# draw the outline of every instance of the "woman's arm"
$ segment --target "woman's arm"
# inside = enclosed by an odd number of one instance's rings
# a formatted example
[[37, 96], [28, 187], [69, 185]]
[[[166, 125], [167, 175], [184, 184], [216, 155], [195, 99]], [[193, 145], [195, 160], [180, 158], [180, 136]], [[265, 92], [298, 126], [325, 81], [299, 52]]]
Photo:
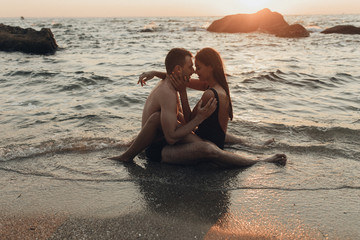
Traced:
[[146, 83], [147, 81], [153, 79], [151, 78], [157, 77], [161, 79], [165, 79], [166, 78], [166, 74], [165, 72], [155, 71], [147, 71], [149, 72], [144, 72], [139, 76], [138, 85], [140, 82], [141, 86], [146, 85]]
[[[147, 71], [149, 72], [144, 72], [139, 76], [138, 85], [140, 82], [141, 86], [146, 85], [146, 83], [147, 81], [152, 79], [155, 77], [162, 79], [164, 79], [166, 78], [166, 74], [165, 72], [153, 71]], [[192, 88], [191, 89], [203, 91], [207, 90], [209, 86], [208, 85], [207, 83], [199, 80], [200, 79], [194, 79], [192, 78], [187, 82], [186, 87]]]
[[207, 90], [209, 87], [208, 83], [204, 81], [200, 81], [199, 79], [193, 79], [191, 78], [187, 84], [186, 86], [189, 88], [196, 90], [203, 91]]

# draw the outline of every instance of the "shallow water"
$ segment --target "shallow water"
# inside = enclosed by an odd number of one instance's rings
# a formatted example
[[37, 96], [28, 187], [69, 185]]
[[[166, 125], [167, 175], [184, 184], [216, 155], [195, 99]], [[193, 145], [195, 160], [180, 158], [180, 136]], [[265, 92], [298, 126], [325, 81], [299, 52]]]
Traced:
[[[17, 19], [1, 18], [3, 24], [37, 28], [50, 27], [61, 49], [55, 55], [41, 56], [0, 52], [0, 171], [4, 173], [39, 178], [78, 182], [135, 182], [141, 179], [163, 184], [179, 184], [180, 177], [181, 186], [216, 192], [221, 189], [230, 193], [240, 191], [271, 191], [293, 193], [293, 198], [329, 191], [334, 191], [334, 198], [344, 197], [343, 202], [353, 202], [347, 211], [359, 214], [360, 162], [360, 82], [359, 38], [355, 35], [324, 35], [319, 32], [326, 28], [341, 24], [358, 24], [360, 15], [286, 16], [288, 23], [300, 23], [312, 31], [311, 37], [302, 39], [284, 39], [261, 33], [229, 34], [208, 33], [205, 29], [217, 17], [165, 18], [27, 19], [23, 22]], [[235, 170], [208, 172], [195, 168], [182, 168], [158, 170], [159, 166], [149, 167], [141, 154], [135, 160], [137, 164], [150, 172], [140, 176], [132, 174], [129, 168], [103, 160], [125, 149], [124, 145], [139, 132], [142, 109], [145, 100], [156, 80], [150, 82], [143, 88], [136, 84], [140, 73], [147, 70], [162, 70], [166, 53], [173, 47], [184, 47], [194, 53], [204, 47], [212, 47], [218, 50], [224, 59], [234, 108], [234, 120], [229, 123], [228, 131], [257, 143], [274, 137], [277, 143], [269, 149], [253, 149], [240, 146], [227, 146], [227, 150], [241, 154], [262, 156], [282, 152], [288, 155], [289, 162], [285, 168], [264, 164], [240, 171]], [[194, 106], [202, 93], [189, 90], [190, 105]], [[332, 205], [330, 197], [327, 208]], [[4, 184], [8, 179], [2, 178]], [[93, 153], [94, 157], [88, 158]]]

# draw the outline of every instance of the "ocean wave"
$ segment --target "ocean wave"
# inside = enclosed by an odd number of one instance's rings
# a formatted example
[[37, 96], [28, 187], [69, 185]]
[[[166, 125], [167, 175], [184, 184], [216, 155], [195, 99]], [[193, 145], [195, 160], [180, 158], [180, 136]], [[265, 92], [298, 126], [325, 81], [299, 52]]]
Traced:
[[206, 28], [205, 27], [189, 26], [187, 27], [182, 28], [182, 31], [187, 32], [195, 32], [202, 31], [206, 31]]
[[34, 72], [30, 71], [18, 70], [20, 71], [10, 71], [9, 73], [5, 73], [4, 76], [28, 76], [32, 74]]
[[54, 154], [68, 152], [76, 152], [80, 153], [87, 152], [96, 151], [104, 149], [122, 147], [129, 145], [123, 141], [119, 141], [109, 138], [78, 138], [73, 137], [57, 140], [50, 140], [36, 144], [11, 144], [0, 148], [0, 162], [4, 162], [16, 159], [33, 157], [41, 155], [50, 154], [48, 153]]
[[143, 27], [144, 28], [139, 31], [141, 32], [157, 32], [162, 30], [163, 29], [154, 22], [150, 22], [152, 23], [147, 24]]
[[42, 72], [35, 72], [31, 74], [31, 77], [37, 78], [38, 77], [45, 78], [49, 78], [54, 77], [60, 73], [54, 72], [44, 71]]
[[353, 82], [357, 79], [350, 74], [346, 73], [338, 73], [334, 76], [322, 76], [299, 72], [289, 71], [291, 72], [284, 72], [279, 69], [275, 71], [264, 72], [256, 74], [252, 73], [252, 76], [243, 80], [244, 83], [262, 83], [265, 81], [270, 81], [284, 84], [289, 85], [296, 87], [305, 87], [310, 89], [329, 88], [336, 88], [341, 86], [349, 82]]
[[[359, 161], [360, 152], [357, 143], [360, 142], [360, 129], [354, 129], [343, 127], [331, 127], [304, 125], [295, 125], [274, 123], [256, 122], [243, 119], [230, 122], [228, 129], [229, 133], [243, 137], [255, 143], [259, 140], [255, 138], [268, 139], [275, 138], [275, 148], [281, 151], [298, 154], [306, 153], [312, 156], [318, 156], [339, 157]], [[235, 147], [233, 150], [248, 150]]]
[[58, 86], [62, 89], [58, 90], [61, 92], [67, 91], [80, 90], [82, 89], [82, 86], [78, 84], [71, 84], [70, 85], [62, 86]]
[[355, 159], [356, 162], [359, 156], [360, 156], [360, 152], [356, 152], [356, 150], [354, 149], [348, 149], [338, 148], [333, 144], [329, 143], [319, 144], [312, 143], [308, 144], [299, 145], [284, 143], [277, 145], [278, 149], [283, 149], [284, 151], [298, 154], [304, 154], [313, 156], [315, 155], [319, 157], [326, 156], [333, 158]]
[[360, 123], [360, 119], [359, 119], [355, 121], [354, 120], [353, 124], [356, 124]]
[[[116, 106], [127, 107], [133, 107], [137, 108], [139, 104], [144, 104], [146, 99], [146, 94], [144, 97], [144, 94], [139, 94], [138, 96], [134, 94], [126, 94], [122, 93], [117, 96], [112, 98], [108, 98], [106, 105], [110, 107]], [[139, 105], [141, 111], [144, 105]]]
[[66, 85], [59, 85], [61, 84], [56, 85], [56, 87], [60, 92], [65, 91], [82, 90], [80, 89], [86, 88], [90, 88], [96, 85], [101, 85], [108, 84], [114, 82], [109, 77], [100, 75], [92, 74], [85, 73], [81, 71], [79, 71], [74, 74], [79, 75], [83, 75], [81, 76], [77, 76], [71, 80], [70, 79], [71, 82]]
[[[56, 170], [51, 172], [35, 170], [35, 169], [29, 170], [31, 169], [15, 169], [7, 167], [0, 167], [0, 170], [7, 172], [10, 172], [26, 176], [32, 176], [49, 178], [62, 181], [83, 182], [134, 182], [138, 181], [127, 177], [117, 176], [113, 176], [106, 174], [101, 174], [97, 173], [96, 175], [92, 172], [88, 172], [78, 171], [74, 169], [70, 169], [62, 166], [61, 167], [64, 171], [68, 171], [66, 175], [58, 174]], [[100, 176], [102, 175], [109, 175], [107, 176]], [[62, 169], [57, 169], [60, 170]]]
[[320, 27], [316, 25], [311, 25], [309, 26], [305, 26], [306, 30], [311, 33], [319, 33], [323, 31], [324, 30], [326, 29]]
[[[145, 169], [136, 164], [131, 164], [122, 169], [122, 174], [112, 175], [114, 174], [88, 172], [80, 171], [63, 167], [67, 174], [59, 174], [56, 170], [52, 172], [24, 169], [15, 169], [7, 167], [0, 167], [0, 171], [11, 172], [21, 175], [42, 177], [54, 179], [62, 181], [81, 182], [113, 182], [117, 183], [126, 182], [133, 182], [142, 186], [162, 188], [165, 184], [172, 187], [180, 187], [186, 189], [197, 189], [201, 191], [214, 192], [228, 192], [242, 190], [271, 190], [293, 192], [303, 192], [312, 191], [316, 192], [323, 191], [352, 190], [360, 190], [360, 186], [354, 185], [345, 185], [341, 184], [333, 186], [325, 186], [321, 187], [317, 186], [300, 186], [296, 187], [280, 186], [268, 186], [260, 184], [255, 184], [252, 186], [241, 185], [234, 186], [228, 185], [228, 181], [232, 181], [237, 178], [238, 171], [226, 171], [218, 169], [211, 169], [199, 167], [169, 169], [168, 166], [159, 168], [160, 164], [154, 165]], [[129, 174], [124, 173], [125, 168]], [[163, 168], [166, 168], [165, 175]], [[188, 177], [196, 175], [198, 177]]]
[[[268, 72], [264, 74], [260, 74], [259, 76], [256, 76], [249, 78], [244, 79], [243, 82], [246, 83], [256, 82], [264, 80], [277, 81], [283, 81], [284, 79], [278, 75], [283, 74], [283, 72], [279, 70], [275, 71], [277, 72]], [[253, 72], [250, 72], [250, 74], [253, 74]]]
[[355, 129], [337, 126], [331, 127], [316, 126], [306, 125], [297, 125], [299, 126], [274, 123], [265, 124], [265, 123], [257, 123], [249, 122], [245, 125], [254, 125], [253, 128], [256, 128], [261, 131], [265, 131], [272, 134], [289, 132], [296, 133], [301, 133], [306, 135], [311, 136], [315, 139], [332, 139], [335, 137], [338, 139], [345, 138], [358, 139], [360, 142], [360, 129], [353, 128]]
[[256, 187], [252, 186], [246, 187], [239, 187], [226, 189], [227, 191], [238, 190], [270, 190], [289, 191], [323, 191], [336, 190], [351, 189], [360, 190], [360, 186], [354, 186], [341, 185], [341, 186], [329, 187], [325, 187], [303, 188], [300, 187], [298, 188], [277, 187], [263, 186]]

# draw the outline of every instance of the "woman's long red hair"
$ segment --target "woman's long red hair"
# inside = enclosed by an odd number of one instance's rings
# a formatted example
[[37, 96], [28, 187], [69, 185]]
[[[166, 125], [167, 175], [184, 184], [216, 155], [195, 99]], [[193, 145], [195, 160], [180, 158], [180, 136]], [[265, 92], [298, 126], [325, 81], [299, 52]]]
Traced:
[[229, 103], [229, 110], [228, 108], [229, 117], [232, 121], [233, 117], [233, 113], [232, 104], [230, 93], [227, 81], [222, 60], [219, 53], [215, 50], [211, 48], [203, 48], [196, 54], [195, 59], [207, 66], [211, 66], [213, 69], [213, 73], [214, 77], [217, 82], [225, 91], [228, 97]]

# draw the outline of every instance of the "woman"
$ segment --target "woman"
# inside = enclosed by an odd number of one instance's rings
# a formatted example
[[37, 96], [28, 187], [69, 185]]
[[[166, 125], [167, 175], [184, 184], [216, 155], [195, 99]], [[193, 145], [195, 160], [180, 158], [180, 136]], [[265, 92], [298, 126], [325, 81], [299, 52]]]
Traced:
[[[199, 125], [195, 133], [198, 137], [189, 136], [189, 139], [184, 139], [184, 143], [176, 146], [166, 146], [162, 153], [166, 162], [172, 163], [185, 164], [194, 163], [203, 159], [212, 158], [216, 161], [221, 159], [218, 163], [226, 165], [249, 166], [261, 161], [274, 162], [285, 164], [286, 160], [286, 155], [276, 155], [270, 158], [262, 160], [253, 160], [239, 156], [223, 151], [227, 128], [228, 120], [233, 118], [232, 104], [228, 85], [225, 74], [222, 60], [218, 52], [211, 48], [203, 48], [196, 54], [195, 59], [196, 72], [200, 80], [187, 79], [183, 80], [180, 73], [173, 74], [172, 79], [175, 86], [179, 90], [183, 115], [183, 121], [187, 122], [197, 114], [198, 104], [202, 102], [204, 106], [211, 98], [216, 98], [217, 102], [216, 110], [204, 121]], [[154, 139], [155, 129], [161, 128], [158, 114], [154, 114], [144, 126], [142, 130], [130, 147], [123, 155], [113, 158], [114, 160], [127, 161], [145, 148], [150, 140]], [[201, 99], [192, 112], [190, 109], [187, 98], [186, 87], [205, 91]], [[166, 74], [158, 72], [148, 72], [146, 77], [139, 80], [142, 85], [154, 76], [165, 78]], [[204, 145], [202, 140], [209, 141], [216, 145], [221, 151], [208, 144]], [[207, 149], [209, 150], [202, 153], [196, 150], [202, 150]], [[237, 140], [233, 136], [231, 140]], [[197, 145], [196, 149], [193, 145]]]
[[[217, 145], [221, 149], [223, 149], [226, 135], [228, 120], [233, 118], [232, 103], [221, 57], [218, 52], [211, 48], [203, 48], [196, 54], [195, 59], [196, 74], [197, 74], [200, 80], [190, 80], [187, 86], [204, 91], [201, 100], [205, 104], [212, 98], [217, 99], [217, 108], [213, 114], [199, 125], [195, 133], [197, 135], [204, 140], [210, 141]], [[182, 91], [179, 91], [182, 104], [185, 121], [189, 121], [197, 112], [197, 105], [191, 112], [187, 101], [186, 88], [176, 87]], [[177, 82], [184, 82], [177, 79]]]

